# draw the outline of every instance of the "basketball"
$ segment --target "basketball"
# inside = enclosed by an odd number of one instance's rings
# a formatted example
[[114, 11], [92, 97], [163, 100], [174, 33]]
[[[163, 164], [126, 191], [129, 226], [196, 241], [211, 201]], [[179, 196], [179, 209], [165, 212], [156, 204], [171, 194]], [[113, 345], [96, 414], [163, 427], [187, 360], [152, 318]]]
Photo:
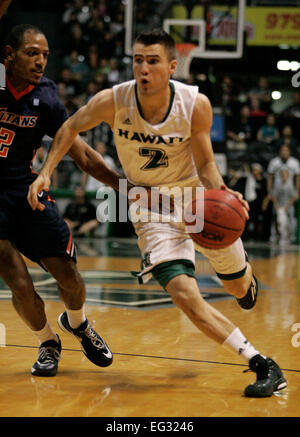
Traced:
[[242, 204], [235, 195], [225, 190], [205, 190], [203, 195], [195, 197], [192, 201], [192, 212], [193, 216], [185, 220], [186, 224], [190, 226], [197, 216], [197, 211], [203, 211], [202, 207], [204, 207], [204, 223], [203, 217], [198, 219], [203, 222], [203, 230], [199, 232], [188, 232], [195, 243], [204, 248], [217, 249], [228, 247], [238, 239], [242, 234], [244, 230], [246, 220]]

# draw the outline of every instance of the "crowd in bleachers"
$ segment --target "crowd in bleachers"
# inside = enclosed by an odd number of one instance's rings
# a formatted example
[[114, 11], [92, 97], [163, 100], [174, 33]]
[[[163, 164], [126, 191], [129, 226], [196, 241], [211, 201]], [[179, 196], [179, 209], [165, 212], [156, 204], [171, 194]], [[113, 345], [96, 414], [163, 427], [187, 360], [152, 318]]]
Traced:
[[[101, 90], [128, 79], [132, 78], [130, 59], [125, 56], [124, 46], [125, 34], [124, 21], [125, 3], [115, 0], [75, 0], [73, 1], [65, 1], [65, 7], [62, 16], [62, 32], [63, 36], [59, 50], [61, 55], [59, 69], [56, 80], [60, 99], [65, 105], [69, 114], [73, 113], [81, 106], [87, 103], [91, 97]], [[112, 133], [108, 125], [102, 124], [86, 134], [86, 141], [95, 148], [100, 144], [104, 144], [106, 149], [105, 155], [108, 160], [113, 160], [118, 167], [118, 161], [114, 146]], [[73, 188], [80, 184], [84, 184], [87, 179], [82, 176], [74, 164], [66, 159], [58, 168], [58, 174], [55, 180], [55, 188]], [[162, 0], [139, 1], [139, 8], [136, 12], [138, 22], [140, 27], [147, 26], [155, 8]]]
[[[295, 241], [295, 223], [291, 234], [280, 236], [280, 216], [295, 217], [295, 206], [299, 195], [300, 155], [300, 130], [299, 126], [300, 112], [300, 93], [295, 90], [292, 104], [279, 114], [274, 112], [270, 86], [266, 77], [257, 78], [257, 83], [249, 83], [248, 89], [239, 90], [238, 84], [230, 74], [223, 74], [215, 83], [210, 85], [209, 97], [214, 105], [222, 106], [225, 115], [226, 137], [223, 148], [227, 158], [228, 170], [225, 178], [229, 188], [240, 190], [251, 205], [251, 215], [244, 235], [244, 239], [265, 240]], [[76, 0], [65, 3], [65, 9], [62, 17], [63, 31], [61, 64], [57, 82], [60, 97], [71, 114], [84, 104], [98, 91], [132, 77], [130, 63], [124, 52], [124, 2], [110, 0]], [[88, 191], [92, 185], [95, 192], [98, 184], [80, 172], [72, 161], [66, 159], [60, 164], [54, 183], [57, 188], [74, 188], [79, 185]], [[95, 148], [100, 148], [111, 165], [119, 167], [111, 130], [107, 125], [103, 124], [85, 134], [87, 142]], [[137, 20], [141, 29], [149, 25], [149, 20], [160, 0], [140, 1]], [[198, 74], [193, 73], [187, 82], [197, 84], [202, 89]], [[283, 176], [280, 170], [286, 170], [288, 174]], [[286, 151], [287, 157], [282, 151], [282, 145]], [[274, 160], [278, 163], [274, 167]], [[285, 195], [282, 188], [286, 188]], [[287, 199], [285, 204], [283, 198]]]
[[299, 139], [300, 93], [296, 91], [293, 94], [293, 102], [280, 113], [274, 113], [271, 91], [266, 77], [259, 77], [255, 86], [250, 86], [248, 91], [239, 94], [233, 87], [231, 77], [225, 76], [223, 82], [223, 104], [226, 120], [226, 154], [228, 161], [227, 183], [232, 188], [242, 192], [250, 206], [250, 217], [243, 238], [248, 239], [270, 241], [284, 243], [292, 243], [296, 241], [296, 207], [300, 190], [300, 143]]

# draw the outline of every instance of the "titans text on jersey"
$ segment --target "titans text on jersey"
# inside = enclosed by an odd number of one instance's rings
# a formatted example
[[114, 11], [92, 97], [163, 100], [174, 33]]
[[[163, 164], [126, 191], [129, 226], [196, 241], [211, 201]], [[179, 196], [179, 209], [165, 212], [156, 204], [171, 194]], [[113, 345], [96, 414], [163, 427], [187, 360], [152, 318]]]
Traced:
[[33, 127], [36, 125], [36, 121], [38, 117], [34, 116], [25, 116], [7, 112], [7, 108], [0, 108], [0, 122], [6, 123], [8, 124], [12, 124], [16, 126], [25, 127]]

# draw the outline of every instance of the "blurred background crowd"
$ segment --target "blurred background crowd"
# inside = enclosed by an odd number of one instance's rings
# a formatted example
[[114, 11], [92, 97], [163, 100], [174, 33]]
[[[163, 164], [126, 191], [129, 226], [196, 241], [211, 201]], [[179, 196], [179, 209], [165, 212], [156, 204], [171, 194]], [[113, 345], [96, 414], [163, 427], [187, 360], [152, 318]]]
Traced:
[[[232, 71], [206, 69], [202, 70], [199, 62], [191, 71], [187, 83], [196, 84], [210, 99], [213, 107], [221, 108], [223, 116], [224, 139], [214, 144], [216, 152], [226, 155], [226, 166], [221, 170], [229, 187], [243, 193], [251, 208], [251, 214], [243, 238], [247, 240], [296, 243], [298, 220], [297, 215], [300, 181], [300, 92], [294, 87], [290, 102], [283, 108], [277, 109], [267, 75], [256, 75], [250, 80]], [[42, 0], [39, 7], [46, 13], [57, 7], [56, 21], [41, 27], [49, 39], [51, 51], [47, 73], [57, 84], [59, 96], [70, 115], [100, 90], [132, 78], [131, 58], [125, 55], [124, 47], [125, 31], [124, 23], [125, 1], [109, 0], [80, 0], [53, 2]], [[58, 195], [60, 190], [76, 193], [73, 203], [81, 204], [93, 197], [101, 184], [80, 171], [71, 159], [65, 157], [54, 174], [52, 184]], [[119, 168], [112, 132], [107, 125], [101, 124], [94, 129], [83, 134], [87, 142], [101, 153], [112, 167]], [[137, 32], [155, 23], [155, 11], [163, 4], [163, 0], [139, 0], [139, 7], [136, 12]], [[17, 12], [22, 9], [22, 20], [38, 25], [32, 18], [32, 2], [28, 0], [20, 9], [20, 2], [12, 3], [9, 13], [4, 17], [0, 32], [4, 32], [20, 18]], [[94, 222], [82, 232], [74, 208], [63, 213], [76, 223], [74, 232], [88, 236], [97, 225], [94, 220], [95, 211], [90, 210], [83, 222]], [[51, 139], [45, 138], [43, 147], [38, 150], [33, 166], [37, 172], [44, 162]]]

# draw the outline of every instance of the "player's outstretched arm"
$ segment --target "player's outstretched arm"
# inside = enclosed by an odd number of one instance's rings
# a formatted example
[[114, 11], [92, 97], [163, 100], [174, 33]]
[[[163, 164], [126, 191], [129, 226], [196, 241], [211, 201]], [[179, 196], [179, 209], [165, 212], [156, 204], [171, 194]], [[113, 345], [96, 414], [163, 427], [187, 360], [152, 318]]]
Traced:
[[191, 143], [195, 164], [196, 165], [199, 177], [205, 188], [210, 189], [224, 189], [231, 192], [239, 199], [243, 206], [246, 218], [249, 219], [249, 206], [247, 202], [239, 192], [231, 190], [226, 186], [216, 163], [210, 136], [210, 132], [212, 123], [212, 110], [211, 105], [207, 97], [202, 94], [199, 94], [196, 100], [192, 118], [191, 133]]
[[105, 122], [112, 126], [114, 118], [114, 106], [112, 90], [108, 89], [98, 93], [85, 105], [69, 118], [65, 122], [58, 131], [52, 143], [46, 160], [41, 171], [42, 174], [47, 174], [47, 176], [51, 176], [53, 170], [64, 156], [70, 149], [75, 139], [79, 133], [90, 130], [101, 122]]
[[[30, 205], [33, 210], [37, 209], [42, 210], [44, 209], [43, 205], [38, 201], [38, 193], [43, 189], [48, 190], [49, 188], [51, 175], [54, 169], [65, 155], [70, 149], [75, 140], [78, 141], [79, 133], [86, 131], [96, 126], [101, 122], [105, 122], [112, 126], [114, 118], [114, 109], [113, 94], [112, 90], [108, 89], [98, 93], [84, 106], [68, 119], [64, 123], [57, 132], [49, 150], [47, 158], [38, 177], [29, 188], [27, 199]], [[84, 158], [85, 151], [83, 146], [81, 153], [77, 153], [77, 159], [79, 160]]]

